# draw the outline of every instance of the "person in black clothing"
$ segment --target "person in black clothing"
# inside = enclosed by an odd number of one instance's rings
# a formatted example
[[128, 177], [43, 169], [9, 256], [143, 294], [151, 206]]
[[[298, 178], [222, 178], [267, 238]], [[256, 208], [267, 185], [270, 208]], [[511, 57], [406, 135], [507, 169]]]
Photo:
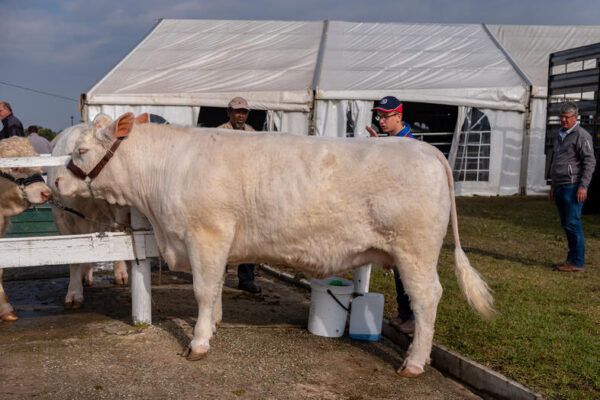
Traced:
[[21, 121], [12, 114], [12, 109], [9, 103], [5, 102], [0, 102], [0, 118], [2, 121], [2, 129], [0, 132], [0, 139], [4, 139], [13, 136], [18, 136], [25, 137], [25, 133]]
[[[229, 102], [227, 110], [227, 115], [229, 119], [227, 122], [219, 126], [219, 128], [228, 129], [245, 132], [254, 132], [254, 129], [246, 123], [250, 110], [250, 108], [246, 100], [240, 97], [235, 97]], [[255, 276], [254, 272], [255, 268], [254, 264], [245, 263], [238, 265], [238, 277], [239, 281], [238, 285], [238, 289], [246, 291], [250, 293], [261, 293], [261, 287], [255, 283]]]

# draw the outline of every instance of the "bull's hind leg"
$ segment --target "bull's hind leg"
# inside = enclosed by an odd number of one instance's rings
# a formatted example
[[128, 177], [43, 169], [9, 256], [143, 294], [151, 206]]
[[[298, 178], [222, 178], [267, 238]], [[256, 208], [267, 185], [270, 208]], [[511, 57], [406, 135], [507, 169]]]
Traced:
[[214, 306], [212, 317], [213, 319], [213, 333], [215, 333], [217, 328], [222, 322], [222, 292], [225, 276], [225, 272], [218, 286], [218, 291]]
[[83, 280], [89, 280], [92, 269], [89, 264], [70, 264], [70, 279], [67, 294], [65, 298], [64, 308], [68, 310], [71, 309], [80, 309], [83, 305], [84, 298], [83, 293]]
[[201, 359], [205, 357], [210, 347], [209, 342], [215, 330], [215, 317], [214, 313], [216, 303], [221, 301], [220, 297], [222, 284], [229, 248], [231, 242], [230, 235], [219, 235], [212, 231], [206, 237], [199, 233], [189, 238], [186, 242], [193, 275], [193, 290], [198, 306], [198, 318], [194, 330], [194, 336], [188, 348], [184, 350], [183, 354], [188, 360], [193, 361]]
[[0, 268], [0, 319], [6, 321], [13, 321], [18, 319], [18, 318], [14, 311], [13, 307], [12, 307], [4, 290], [2, 282], [3, 269]]
[[403, 376], [412, 377], [422, 374], [424, 370], [424, 366], [428, 360], [431, 352], [437, 308], [442, 293], [442, 289], [437, 272], [437, 263], [440, 245], [426, 246], [421, 242], [417, 251], [413, 248], [400, 251], [396, 257], [398, 270], [406, 292], [410, 299], [413, 312], [415, 316], [415, 330], [412, 342], [408, 350], [408, 355], [398, 373]]
[[126, 263], [123, 261], [115, 261], [114, 264], [113, 270], [114, 280], [115, 285], [119, 285], [126, 286], [128, 283], [128, 275]]
[[93, 277], [93, 269], [91, 264], [87, 263], [88, 264], [82, 264], [81, 269], [82, 279], [84, 287], [85, 286], [93, 286], [94, 282]]

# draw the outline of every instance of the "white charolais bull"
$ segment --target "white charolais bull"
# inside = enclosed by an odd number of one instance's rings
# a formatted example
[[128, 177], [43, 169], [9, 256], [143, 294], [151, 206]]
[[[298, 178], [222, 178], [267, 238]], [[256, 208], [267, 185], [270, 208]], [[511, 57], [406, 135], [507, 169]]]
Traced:
[[[82, 178], [95, 168], [111, 147], [115, 154], [91, 183], [94, 192], [115, 204], [134, 206], [151, 221], [161, 251], [171, 269], [192, 271], [194, 292], [199, 308], [193, 339], [185, 353], [190, 360], [200, 359], [208, 352], [210, 339], [221, 316], [220, 295], [225, 265], [247, 262], [266, 262], [292, 265], [311, 275], [326, 277], [370, 263], [397, 266], [415, 313], [416, 330], [408, 355], [399, 373], [406, 376], [420, 375], [430, 353], [437, 307], [442, 291], [436, 268], [439, 254], [451, 215], [456, 247], [456, 275], [467, 300], [481, 315], [488, 316], [493, 312], [492, 297], [487, 286], [460, 248], [451, 171], [445, 158], [437, 149], [423, 142], [411, 140], [338, 139], [263, 133], [240, 135], [231, 131], [147, 124], [135, 125], [133, 114], [127, 113], [102, 129], [91, 129], [79, 138], [72, 155], [75, 172]], [[87, 186], [70, 171], [63, 169], [54, 183], [65, 196], [90, 196]], [[120, 140], [122, 144], [116, 151], [114, 143]]]
[[[51, 192], [41, 176], [42, 168], [1, 168], [0, 173], [0, 237], [4, 237], [9, 226], [10, 217], [18, 215], [27, 209], [32, 204], [42, 204], [51, 198]], [[38, 156], [28, 139], [19, 137], [12, 137], [0, 141], [0, 157], [33, 157]], [[18, 319], [9, 301], [2, 284], [2, 277], [3, 271], [0, 267], [0, 320], [11, 321]]]
[[[114, 223], [113, 216], [117, 218], [119, 222], [124, 222], [127, 218], [128, 208], [113, 206], [108, 207], [105, 201], [99, 199], [95, 200], [90, 198], [76, 197], [67, 198], [54, 191], [54, 199], [66, 207], [75, 210], [86, 217], [85, 218], [56, 207], [52, 209], [53, 215], [58, 231], [62, 234], [80, 234], [111, 230]], [[89, 286], [93, 285], [93, 271], [91, 263], [70, 264], [70, 280], [64, 304], [66, 309], [78, 309], [82, 307], [84, 301], [83, 288], [83, 282]], [[52, 142], [53, 147], [52, 156], [68, 155], [72, 153], [76, 142], [81, 133], [88, 128], [88, 124], [79, 124], [62, 130]], [[114, 262], [114, 277], [116, 285], [127, 285], [128, 281], [127, 267], [124, 261]], [[95, 120], [95, 128], [98, 129], [112, 122], [112, 118], [101, 113]], [[54, 182], [58, 172], [56, 168], [48, 168], [48, 182]]]

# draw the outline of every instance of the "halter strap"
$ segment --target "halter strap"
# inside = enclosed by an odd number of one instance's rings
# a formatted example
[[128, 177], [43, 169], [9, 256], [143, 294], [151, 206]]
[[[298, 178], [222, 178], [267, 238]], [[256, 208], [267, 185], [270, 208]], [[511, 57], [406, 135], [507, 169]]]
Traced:
[[36, 182], [45, 182], [41, 174], [34, 174], [28, 177], [24, 178], [15, 178], [11, 175], [7, 173], [0, 171], [0, 176], [4, 178], [9, 180], [19, 186], [27, 186]]
[[114, 155], [115, 152], [122, 142], [128, 136], [123, 136], [117, 138], [111, 147], [93, 169], [87, 174], [77, 166], [74, 163], [72, 157], [67, 166], [67, 169], [71, 171], [75, 176], [82, 180], [85, 180], [87, 176], [91, 179], [93, 179], [98, 176], [98, 175], [108, 162]]

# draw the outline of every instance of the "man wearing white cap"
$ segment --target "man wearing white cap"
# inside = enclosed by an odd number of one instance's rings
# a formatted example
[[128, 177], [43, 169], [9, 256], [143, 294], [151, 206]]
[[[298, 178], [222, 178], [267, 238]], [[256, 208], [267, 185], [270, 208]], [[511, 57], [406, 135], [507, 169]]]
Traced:
[[[228, 122], [221, 125], [217, 128], [219, 128], [246, 131], [250, 132], [255, 131], [250, 125], [246, 124], [250, 109], [246, 100], [241, 97], [235, 97], [229, 102], [227, 110]], [[255, 264], [240, 264], [238, 267], [238, 280], [239, 278], [238, 289], [240, 289], [252, 293], [260, 293], [262, 288], [254, 282], [254, 274]]]
[[235, 97], [229, 102], [227, 110], [227, 114], [229, 121], [219, 126], [219, 128], [238, 130], [249, 131], [256, 131], [249, 125], [245, 123], [247, 119], [250, 111], [247, 101], [241, 97]]

